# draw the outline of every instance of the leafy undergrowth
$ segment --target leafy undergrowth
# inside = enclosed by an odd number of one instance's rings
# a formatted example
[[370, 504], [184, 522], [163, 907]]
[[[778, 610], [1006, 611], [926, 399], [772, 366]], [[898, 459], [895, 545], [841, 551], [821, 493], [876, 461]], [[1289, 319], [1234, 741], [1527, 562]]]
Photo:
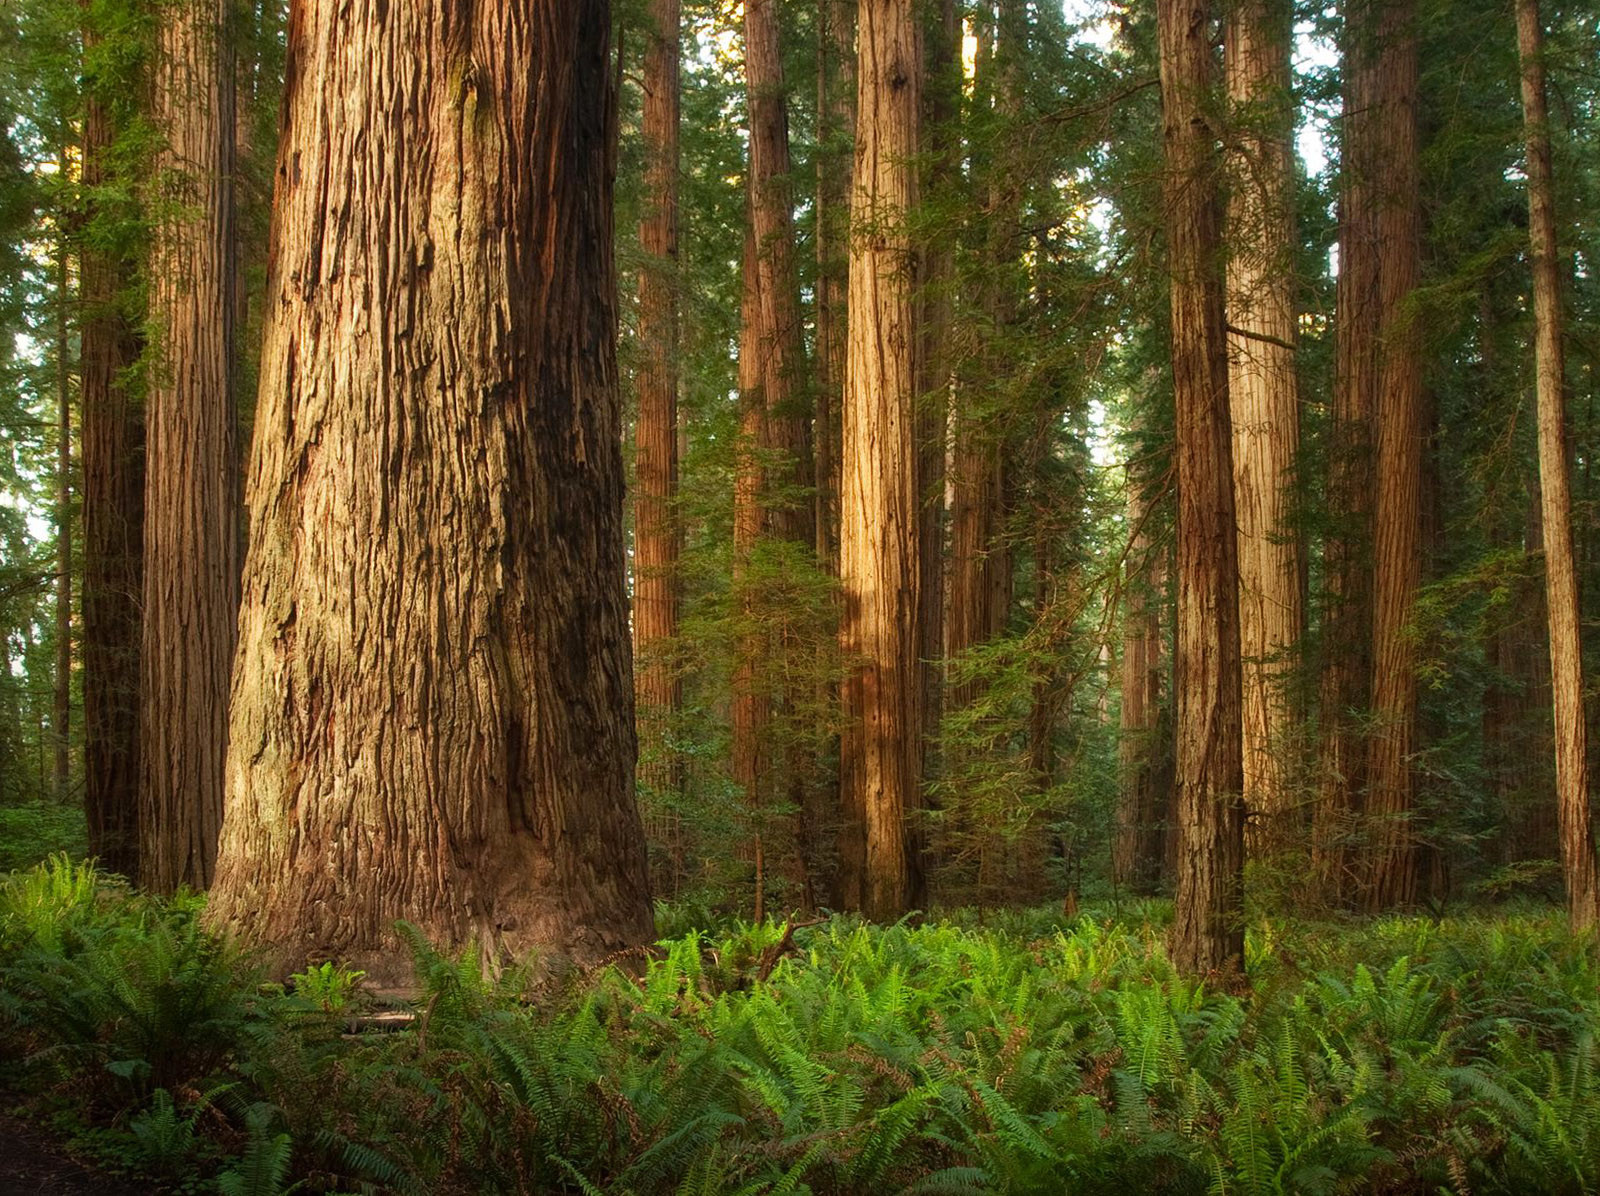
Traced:
[[1241, 996], [1177, 978], [1160, 949], [1161, 906], [1087, 912], [1065, 923], [1042, 912], [954, 915], [922, 926], [870, 927], [843, 918], [790, 933], [772, 925], [679, 931], [632, 974], [612, 967], [531, 1001], [516, 976], [494, 984], [411, 936], [424, 991], [409, 1029], [347, 1034], [363, 999], [353, 976], [323, 966], [286, 988], [263, 984], [246, 959], [197, 928], [195, 899], [159, 904], [103, 882], [90, 869], [60, 860], [7, 880], [0, 892], [0, 1063], [22, 1082], [16, 1098], [121, 1166], [169, 1190], [264, 1194], [292, 1191], [597, 1193], [1582, 1192], [1600, 1187], [1600, 971], [1554, 912], [1261, 927], [1249, 939], [1249, 986]]

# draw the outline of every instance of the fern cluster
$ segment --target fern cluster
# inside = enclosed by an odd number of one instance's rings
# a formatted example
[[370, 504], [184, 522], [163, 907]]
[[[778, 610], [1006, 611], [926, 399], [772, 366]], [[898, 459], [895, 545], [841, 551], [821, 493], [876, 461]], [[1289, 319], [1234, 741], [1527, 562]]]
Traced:
[[533, 986], [529, 974], [484, 979], [475, 950], [453, 958], [407, 930], [421, 986], [410, 1023], [397, 1032], [352, 1032], [364, 1011], [356, 977], [329, 965], [305, 972], [287, 988], [261, 985], [241, 960], [197, 930], [191, 905], [164, 906], [95, 886], [93, 874], [59, 862], [0, 889], [0, 974], [7, 994], [0, 1040], [44, 1090], [70, 1077], [88, 1095], [83, 1114], [126, 1126], [127, 1154], [149, 1174], [227, 1193], [302, 1191], [591, 1193], [1162, 1192], [1585, 1192], [1600, 1186], [1600, 979], [1588, 944], [1568, 937], [1554, 912], [1257, 928], [1250, 933], [1248, 988], [1224, 992], [1177, 976], [1162, 954], [1160, 904], [1062, 919], [1039, 911], [994, 916], [959, 913], [919, 926], [872, 927], [844, 918], [789, 934], [770, 924], [681, 931], [644, 963]]

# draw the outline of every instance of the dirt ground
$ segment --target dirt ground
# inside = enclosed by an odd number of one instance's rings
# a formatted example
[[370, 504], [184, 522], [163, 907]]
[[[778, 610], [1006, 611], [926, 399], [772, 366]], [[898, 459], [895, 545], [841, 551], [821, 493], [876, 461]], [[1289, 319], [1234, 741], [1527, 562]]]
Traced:
[[38, 1128], [0, 1112], [0, 1196], [149, 1196], [150, 1190], [146, 1185], [134, 1186], [122, 1180], [112, 1178], [70, 1158]]

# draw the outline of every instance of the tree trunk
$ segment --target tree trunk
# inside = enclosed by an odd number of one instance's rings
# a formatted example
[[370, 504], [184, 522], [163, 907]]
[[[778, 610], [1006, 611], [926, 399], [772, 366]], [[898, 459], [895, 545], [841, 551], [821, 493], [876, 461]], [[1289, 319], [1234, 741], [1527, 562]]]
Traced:
[[[924, 774], [934, 772], [933, 746], [937, 741], [943, 706], [945, 488], [951, 362], [948, 346], [954, 325], [954, 253], [950, 237], [935, 236], [923, 247], [920, 266], [920, 375], [916, 413], [919, 488], [920, 636], [919, 656], [924, 663], [923, 730]], [[928, 27], [925, 126], [932, 151], [924, 197], [948, 198], [959, 183], [959, 102], [961, 82], [957, 54], [961, 31], [954, 0], [940, 0]]]
[[1169, 947], [1176, 967], [1193, 974], [1237, 971], [1243, 963], [1242, 885], [1243, 827], [1237, 548], [1233, 499], [1226, 341], [1221, 270], [1216, 138], [1206, 116], [1212, 69], [1205, 0], [1158, 0], [1157, 16], [1164, 123], [1166, 222], [1170, 273], [1178, 487], [1177, 744], [1179, 842], [1175, 918]]
[[[803, 331], [800, 318], [790, 180], [791, 167], [779, 28], [774, 0], [747, 0], [745, 7], [746, 74], [749, 110], [750, 201], [759, 269], [760, 326], [759, 350], [763, 365], [769, 441], [786, 466], [783, 474], [773, 479], [787, 489], [805, 490], [813, 481], [808, 411], [804, 393]], [[770, 528], [777, 537], [807, 544], [815, 543], [813, 498], [768, 493], [766, 503]]]
[[813, 423], [815, 462], [817, 556], [823, 566], [836, 574], [839, 519], [835, 427], [844, 381], [845, 365], [849, 219], [854, 127], [854, 5], [848, 0], [819, 0], [819, 19], [817, 116], [818, 121], [817, 184], [815, 231], [817, 267], [815, 312], [816, 398]]
[[667, 738], [681, 699], [681, 682], [669, 654], [678, 633], [678, 562], [683, 537], [674, 508], [678, 486], [677, 401], [679, 340], [678, 277], [678, 189], [680, 101], [680, 0], [653, 0], [650, 12], [652, 25], [645, 50], [643, 136], [646, 160], [640, 239], [644, 258], [639, 275], [639, 340], [642, 350], [635, 435], [635, 553], [633, 629], [641, 742], [640, 783], [655, 813], [655, 838], [672, 838], [668, 816], [661, 813], [661, 800], [680, 788], [681, 772]]
[[[56, 280], [57, 461], [55, 523], [57, 546], [57, 572], [55, 580], [55, 651], [51, 737], [54, 745], [54, 791], [58, 798], [66, 793], [70, 780], [72, 629], [72, 525], [71, 514], [72, 480], [69, 287], [68, 248], [64, 238], [57, 245]], [[66, 169], [67, 152], [62, 152], [62, 170]]]
[[[81, 247], [80, 383], [83, 533], [82, 642], [85, 797], [89, 850], [107, 870], [132, 877], [138, 874], [139, 719], [138, 704], [144, 486], [143, 414], [129, 392], [127, 378], [140, 353], [134, 323], [127, 310], [133, 270], [126, 256], [100, 236], [88, 236]], [[104, 193], [127, 182], [116, 177], [112, 163], [117, 132], [110, 104], [91, 86], [85, 99], [83, 184], [91, 223], [113, 221], [113, 202]], [[92, 30], [84, 32], [86, 51], [97, 40]]]
[[1333, 525], [1324, 542], [1325, 606], [1323, 613], [1320, 706], [1320, 776], [1313, 825], [1313, 872], [1320, 898], [1335, 901], [1353, 894], [1351, 839], [1365, 772], [1365, 749], [1361, 720], [1368, 703], [1371, 651], [1372, 423], [1376, 406], [1379, 256], [1376, 235], [1375, 169], [1380, 156], [1375, 141], [1376, 57], [1366, 0], [1346, 0], [1342, 50], [1344, 83], [1341, 149], [1339, 255], [1336, 302], [1336, 372], [1329, 434], [1328, 501]]
[[236, 439], [233, 380], [236, 273], [233, 232], [234, 68], [224, 29], [225, 0], [185, 0], [163, 10], [154, 83], [154, 120], [165, 142], [155, 164], [155, 226], [149, 285], [150, 323], [161, 339], [153, 348], [146, 402], [146, 516], [141, 700], [140, 883], [150, 891], [172, 893], [181, 885], [204, 890], [212, 880], [220, 825], [230, 677], [238, 606]]
[[[763, 679], [763, 643], [749, 570], [750, 557], [763, 533], [764, 449], [767, 437], [767, 417], [760, 340], [759, 272], [755, 235], [747, 217], [742, 269], [740, 344], [739, 349], [740, 429], [736, 455], [733, 537], [733, 590], [741, 631], [736, 651], [731, 703], [731, 767], [733, 780], [743, 794], [750, 827], [748, 838], [759, 854], [766, 775], [765, 741], [771, 714]], [[764, 890], [758, 880], [756, 900], [757, 919], [764, 913]]]
[[1530, 240], [1534, 293], [1539, 462], [1555, 739], [1558, 820], [1563, 871], [1570, 923], [1576, 932], [1592, 928], [1600, 914], [1590, 802], [1579, 596], [1572, 531], [1570, 468], [1566, 430], [1560, 277], [1541, 21], [1537, 0], [1517, 0], [1516, 11], [1526, 133]]
[[919, 18], [914, 0], [862, 0], [859, 12], [858, 150], [851, 227], [867, 231], [851, 237], [848, 362], [842, 445], [841, 579], [845, 603], [840, 642], [851, 669], [843, 688], [844, 731], [841, 740], [841, 788], [846, 816], [843, 838], [860, 837], [860, 850], [843, 844], [840, 855], [847, 866], [862, 864], [844, 877], [846, 898], [872, 918], [891, 918], [905, 912], [919, 886], [913, 829], [908, 818], [919, 802], [922, 680], [920, 659], [918, 500], [915, 409], [918, 383], [914, 245], [905, 221], [915, 206], [922, 71]]
[[1289, 4], [1275, 0], [1242, 0], [1228, 11], [1225, 46], [1226, 71], [1236, 148], [1228, 213], [1229, 388], [1239, 549], [1244, 793], [1253, 852], [1279, 851], [1295, 842], [1288, 739], [1297, 723], [1287, 687], [1303, 628], [1300, 540], [1292, 521], [1294, 468], [1300, 439], [1295, 355], [1293, 178], [1290, 49], [1292, 16]]
[[[991, 154], [975, 160], [971, 171], [987, 190], [984, 278], [981, 301], [989, 338], [981, 357], [984, 376], [978, 385], [961, 391], [964, 402], [952, 415], [949, 588], [946, 612], [945, 645], [947, 657], [954, 661], [1005, 631], [1011, 594], [1011, 556], [1004, 537], [1007, 484], [1007, 412], [992, 402], [1007, 365], [1000, 339], [1014, 318], [1013, 278], [1019, 194], [1015, 163], [1003, 144]], [[1027, 19], [1017, 0], [1002, 0], [993, 16], [987, 10], [977, 18], [979, 44], [976, 64], [978, 104], [990, 96], [998, 114], [1014, 120], [1020, 112], [1020, 65]], [[946, 697], [951, 708], [968, 706], [979, 696], [980, 686], [975, 679], [949, 685]]]
[[1120, 779], [1112, 862], [1114, 883], [1143, 896], [1156, 892], [1163, 863], [1162, 837], [1166, 813], [1160, 791], [1161, 717], [1162, 642], [1160, 616], [1164, 586], [1160, 558], [1148, 528], [1151, 512], [1146, 481], [1130, 462], [1128, 470], [1128, 522], [1131, 538], [1123, 581], [1126, 606], [1121, 692], [1122, 696], [1119, 739]]
[[383, 984], [410, 980], [393, 924], [403, 918], [448, 950], [475, 939], [486, 967], [533, 950], [586, 964], [650, 938], [653, 928], [643, 836], [634, 799], [633, 681], [627, 627], [610, 147], [615, 116], [606, 0], [489, 0], [464, 10], [398, 0], [384, 19], [325, 0], [294, 0], [288, 29], [286, 98], [258, 419], [249, 479], [251, 519], [226, 779], [227, 816], [208, 919], [261, 942], [279, 972], [314, 957], [343, 959]]
[[1413, 0], [1375, 0], [1380, 6], [1376, 31], [1378, 96], [1374, 129], [1375, 231], [1380, 263], [1377, 314], [1380, 342], [1377, 395], [1376, 496], [1373, 545], [1372, 733], [1368, 743], [1366, 803], [1370, 864], [1367, 905], [1374, 910], [1410, 905], [1416, 897], [1417, 857], [1414, 832], [1415, 778], [1412, 768], [1417, 722], [1416, 654], [1409, 630], [1421, 577], [1422, 535], [1422, 454], [1427, 431], [1424, 420], [1419, 330], [1406, 305], [1420, 280], [1421, 236], [1417, 121], [1418, 54]]

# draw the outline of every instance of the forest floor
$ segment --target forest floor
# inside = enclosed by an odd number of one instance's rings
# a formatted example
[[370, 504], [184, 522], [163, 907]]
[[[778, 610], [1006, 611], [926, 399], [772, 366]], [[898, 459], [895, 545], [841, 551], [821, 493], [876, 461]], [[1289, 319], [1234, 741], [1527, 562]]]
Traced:
[[[451, 1196], [484, 1192], [656, 1196], [787, 1191], [996, 1193], [1029, 1196], [1042, 1192], [1503, 1194], [1600, 1192], [1600, 962], [1592, 937], [1573, 937], [1559, 908], [1538, 902], [1462, 908], [1458, 913], [1313, 920], [1258, 912], [1247, 925], [1245, 982], [1217, 984], [1179, 975], [1163, 951], [1171, 903], [1122, 900], [1061, 909], [943, 910], [914, 925], [874, 926], [845, 915], [814, 924], [743, 923], [685, 904], [658, 907], [659, 941], [642, 970], [606, 968], [530, 994], [528, 971], [485, 980], [474, 948], [444, 952], [402, 924], [421, 990], [412, 1020], [383, 1034], [350, 1034], [380, 1011], [358, 973], [328, 963], [268, 984], [248, 954], [204, 929], [199, 896], [162, 902], [63, 859], [0, 879], [0, 1073], [16, 1091], [0, 1097], [1, 1195], [370, 1191], [390, 1196]], [[58, 1116], [77, 1128], [70, 1143], [51, 1135]], [[50, 1119], [18, 1122], [14, 1112], [32, 1104]], [[76, 1160], [80, 1140], [107, 1171]]]
[[108, 1176], [70, 1157], [59, 1144], [37, 1127], [7, 1114], [0, 1112], [0, 1196], [144, 1196], [149, 1186], [135, 1186]]

